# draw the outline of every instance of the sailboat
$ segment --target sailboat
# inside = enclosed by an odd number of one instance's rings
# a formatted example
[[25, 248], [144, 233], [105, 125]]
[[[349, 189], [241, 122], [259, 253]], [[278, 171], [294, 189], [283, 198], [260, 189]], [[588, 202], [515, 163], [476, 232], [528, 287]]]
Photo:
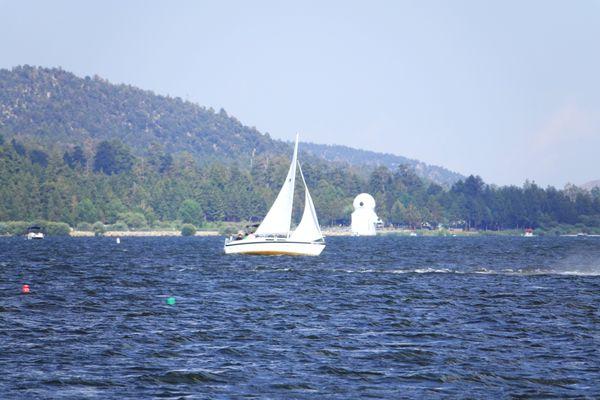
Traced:
[[[237, 237], [231, 237], [225, 240], [224, 249], [226, 254], [280, 255], [302, 255], [319, 256], [325, 247], [325, 242], [319, 224], [314, 205], [298, 160], [298, 136], [297, 134], [290, 167], [282, 187], [276, 199], [265, 217], [254, 233], [244, 235], [242, 231]], [[291, 230], [294, 191], [297, 168], [304, 185], [305, 198], [303, 215], [299, 224], [295, 229]]]

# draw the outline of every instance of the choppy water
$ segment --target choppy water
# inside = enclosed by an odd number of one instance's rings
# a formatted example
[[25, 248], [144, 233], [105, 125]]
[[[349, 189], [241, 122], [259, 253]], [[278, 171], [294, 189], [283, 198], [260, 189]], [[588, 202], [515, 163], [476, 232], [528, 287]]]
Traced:
[[[18, 398], [341, 398], [421, 398], [600, 397], [600, 238], [447, 238], [380, 237], [374, 238], [330, 238], [321, 258], [224, 256], [221, 238], [124, 238], [119, 246], [110, 238], [51, 239], [30, 242], [20, 238], [0, 238], [0, 395], [3, 399]], [[30, 295], [19, 293], [24, 282], [30, 285]], [[172, 295], [177, 302], [172, 306], [165, 302]]]

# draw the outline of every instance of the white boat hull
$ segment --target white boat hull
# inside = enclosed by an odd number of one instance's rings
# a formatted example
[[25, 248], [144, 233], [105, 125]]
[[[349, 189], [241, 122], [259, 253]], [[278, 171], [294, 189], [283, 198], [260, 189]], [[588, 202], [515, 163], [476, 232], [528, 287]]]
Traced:
[[27, 234], [27, 239], [29, 240], [44, 239], [44, 234], [40, 232], [31, 232]]
[[324, 241], [308, 242], [293, 241], [283, 238], [254, 238], [250, 239], [232, 240], [226, 239], [224, 248], [225, 254], [238, 254], [261, 255], [284, 255], [319, 256], [325, 247]]

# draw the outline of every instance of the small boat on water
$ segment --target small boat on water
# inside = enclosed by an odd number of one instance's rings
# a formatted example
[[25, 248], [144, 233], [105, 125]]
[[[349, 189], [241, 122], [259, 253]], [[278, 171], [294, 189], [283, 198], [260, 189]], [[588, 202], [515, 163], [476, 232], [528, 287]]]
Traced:
[[[297, 158], [298, 150], [298, 135], [295, 144], [291, 164], [283, 185], [276, 199], [264, 219], [254, 232], [241, 232], [236, 236], [225, 239], [224, 250], [226, 254], [277, 255], [304, 255], [319, 256], [325, 247], [325, 242], [320, 227], [312, 199]], [[303, 215], [299, 224], [295, 229], [291, 230], [293, 203], [296, 173], [298, 168], [304, 186], [305, 198]]]
[[41, 227], [37, 226], [29, 226], [27, 230], [27, 234], [26, 236], [28, 240], [35, 240], [44, 239], [44, 234]]
[[524, 233], [523, 236], [526, 237], [533, 237], [535, 236], [533, 232], [533, 229], [531, 228], [527, 228]]

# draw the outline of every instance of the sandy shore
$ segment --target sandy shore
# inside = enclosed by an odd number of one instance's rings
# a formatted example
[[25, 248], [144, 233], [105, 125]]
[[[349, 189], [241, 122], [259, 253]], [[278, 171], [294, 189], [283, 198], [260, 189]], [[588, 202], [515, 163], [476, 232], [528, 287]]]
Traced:
[[[180, 231], [168, 230], [152, 230], [150, 231], [108, 231], [104, 233], [104, 236], [111, 237], [164, 237], [181, 236]], [[75, 237], [90, 237], [94, 236], [94, 232], [86, 231], [75, 231], [70, 232], [70, 236]], [[218, 236], [220, 235], [218, 231], [197, 231], [195, 236]]]
[[[166, 237], [181, 236], [180, 231], [170, 230], [151, 230], [147, 231], [106, 231], [103, 236], [112, 237]], [[322, 231], [325, 237], [344, 236], [353, 236], [349, 226], [339, 228], [329, 228]], [[405, 229], [387, 229], [379, 229], [376, 234], [381, 235], [392, 234], [409, 236], [413, 231]], [[95, 234], [90, 231], [81, 231], [73, 230], [70, 235], [73, 237], [91, 237]], [[468, 236], [477, 235], [479, 232], [447, 231], [444, 234], [451, 235]], [[195, 236], [222, 236], [218, 231], [197, 231]], [[439, 236], [439, 231], [417, 231], [418, 236]]]
[[[377, 230], [377, 235], [387, 235], [387, 234], [408, 236], [415, 233], [419, 236], [443, 236], [447, 235], [464, 236], [471, 236], [480, 234], [479, 232], [475, 231], [450, 230], [441, 232], [436, 230], [418, 230], [416, 231], [407, 229], [386, 228]], [[323, 236], [353, 236], [350, 227], [341, 228], [327, 229], [322, 230]]]

